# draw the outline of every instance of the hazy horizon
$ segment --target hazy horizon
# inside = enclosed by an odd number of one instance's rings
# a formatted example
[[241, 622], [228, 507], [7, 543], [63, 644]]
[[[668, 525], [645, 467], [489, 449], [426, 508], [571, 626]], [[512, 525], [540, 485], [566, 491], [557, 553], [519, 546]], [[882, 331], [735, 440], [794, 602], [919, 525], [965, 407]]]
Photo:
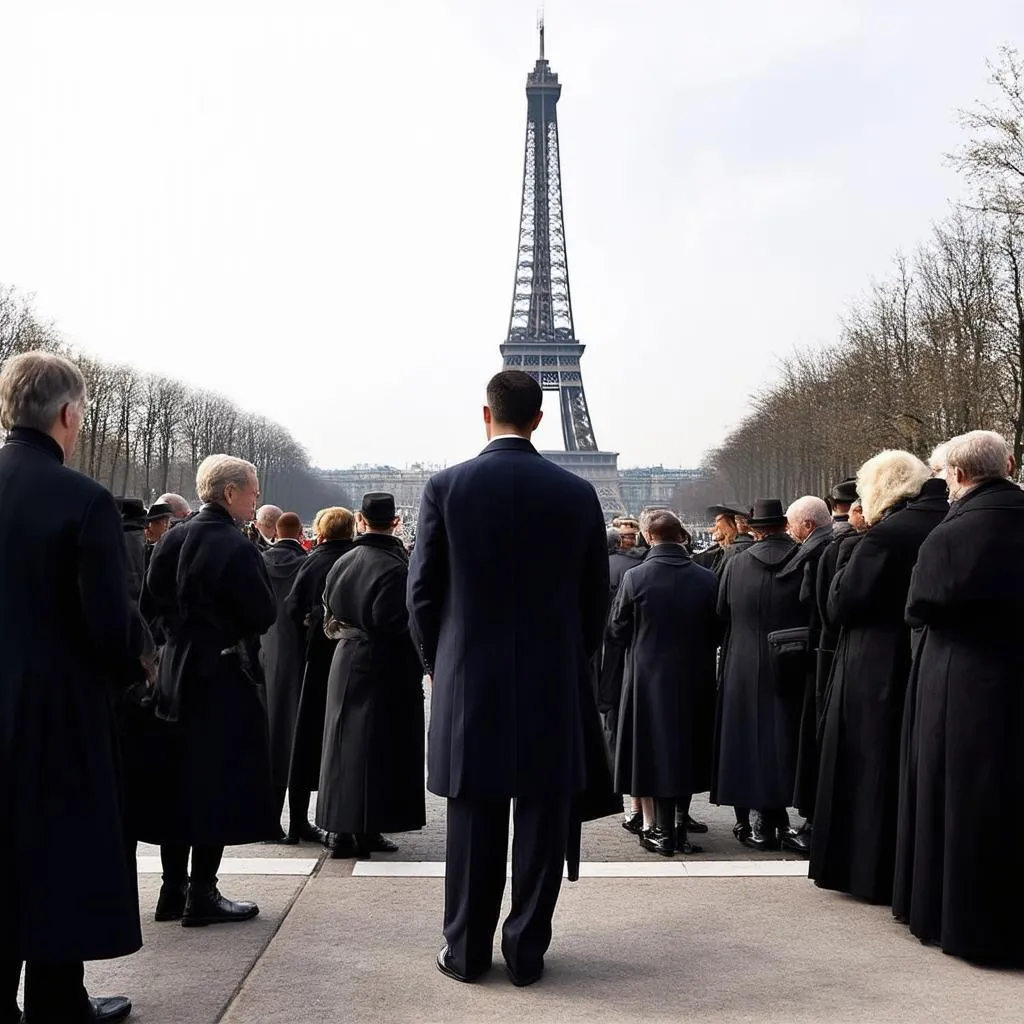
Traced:
[[[465, 0], [390, 0], [372, 6], [304, 1], [285, 12], [265, 2], [183, 2], [157, 14], [114, 0], [88, 5], [7, 0], [1, 84], [9, 158], [0, 164], [0, 195], [7, 206], [0, 241], [0, 279], [36, 296], [36, 309], [85, 352], [205, 386], [288, 427], [319, 466], [451, 464], [480, 450], [483, 385], [497, 369], [509, 315], [518, 225], [527, 74], [536, 59], [536, 0], [483, 5]], [[694, 466], [743, 414], [748, 397], [792, 349], [832, 342], [848, 305], [889, 269], [897, 250], [913, 250], [965, 189], [943, 158], [963, 139], [955, 112], [987, 95], [985, 60], [1022, 35], [1024, 9], [1009, 0], [981, 0], [968, 11], [950, 1], [792, 3], [781, 14], [749, 0], [707, 11], [659, 0], [627, 8], [613, 0], [554, 0], [546, 5], [547, 55], [563, 86], [559, 117], [568, 260], [586, 390], [599, 446], [620, 453], [620, 466]], [[549, 393], [539, 447], [561, 448], [557, 403]]]

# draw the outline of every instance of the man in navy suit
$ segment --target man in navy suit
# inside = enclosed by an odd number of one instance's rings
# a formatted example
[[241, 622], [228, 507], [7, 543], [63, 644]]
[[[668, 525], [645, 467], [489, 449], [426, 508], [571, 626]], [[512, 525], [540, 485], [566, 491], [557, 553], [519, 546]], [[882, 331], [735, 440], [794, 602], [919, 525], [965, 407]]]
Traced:
[[[541, 457], [529, 440], [541, 421], [542, 388], [522, 371], [502, 371], [489, 382], [483, 417], [489, 442], [480, 456], [435, 475], [425, 487], [409, 581], [410, 625], [433, 683], [428, 759], [428, 790], [448, 799], [444, 929], [446, 944], [436, 958], [439, 971], [459, 981], [473, 981], [489, 968], [505, 884], [510, 800], [514, 800], [511, 913], [503, 925], [501, 947], [512, 982], [524, 986], [541, 978], [566, 853], [572, 798], [586, 783], [581, 718], [581, 678], [602, 640], [609, 591], [605, 523], [594, 487]], [[561, 528], [557, 544], [539, 543], [537, 524], [554, 522]]]

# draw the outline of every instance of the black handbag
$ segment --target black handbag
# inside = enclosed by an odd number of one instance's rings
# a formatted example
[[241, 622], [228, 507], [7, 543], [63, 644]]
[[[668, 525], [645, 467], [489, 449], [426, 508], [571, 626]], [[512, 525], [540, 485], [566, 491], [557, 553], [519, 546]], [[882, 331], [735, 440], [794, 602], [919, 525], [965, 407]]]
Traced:
[[777, 692], [781, 696], [789, 696], [795, 691], [802, 691], [804, 681], [808, 667], [810, 640], [810, 628], [805, 626], [772, 631], [767, 637], [771, 667]]

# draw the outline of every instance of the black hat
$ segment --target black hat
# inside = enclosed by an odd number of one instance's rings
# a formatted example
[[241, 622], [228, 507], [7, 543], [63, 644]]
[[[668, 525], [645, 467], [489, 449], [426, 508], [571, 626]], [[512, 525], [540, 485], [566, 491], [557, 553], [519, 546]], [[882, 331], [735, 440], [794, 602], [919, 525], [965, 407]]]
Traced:
[[142, 499], [117, 497], [115, 501], [123, 521], [143, 520], [146, 515], [146, 510]]
[[173, 518], [174, 513], [169, 504], [160, 502], [152, 504], [146, 513], [146, 522], [151, 522], [166, 518]]
[[391, 523], [396, 514], [396, 505], [394, 495], [384, 492], [370, 492], [363, 496], [361, 508], [362, 515], [369, 522], [375, 524]]
[[829, 496], [833, 502], [852, 503], [857, 500], [858, 496], [856, 485], [856, 478], [848, 478], [833, 486], [829, 493]]
[[748, 523], [752, 527], [762, 527], [787, 525], [787, 518], [780, 499], [774, 498], [770, 499], [755, 499]]
[[748, 518], [750, 514], [750, 509], [736, 507], [725, 504], [708, 506], [707, 515], [712, 518], [721, 515], [726, 515], [734, 517], [739, 517]]

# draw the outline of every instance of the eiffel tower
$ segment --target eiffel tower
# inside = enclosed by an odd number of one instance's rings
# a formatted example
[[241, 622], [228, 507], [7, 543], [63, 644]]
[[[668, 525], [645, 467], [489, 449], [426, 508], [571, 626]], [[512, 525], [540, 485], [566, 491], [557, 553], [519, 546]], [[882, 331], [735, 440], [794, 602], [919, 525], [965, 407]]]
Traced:
[[545, 58], [544, 22], [538, 22], [540, 51], [533, 71], [528, 74], [526, 88], [528, 105], [518, 252], [513, 299], [506, 342], [500, 347], [504, 369], [520, 369], [530, 374], [546, 390], [559, 392], [561, 420], [565, 451], [544, 451], [542, 455], [593, 484], [606, 514], [613, 515], [625, 511], [617, 469], [617, 454], [598, 449], [582, 382], [581, 360], [585, 347], [576, 340], [572, 311], [563, 216], [557, 110], [562, 87]]

